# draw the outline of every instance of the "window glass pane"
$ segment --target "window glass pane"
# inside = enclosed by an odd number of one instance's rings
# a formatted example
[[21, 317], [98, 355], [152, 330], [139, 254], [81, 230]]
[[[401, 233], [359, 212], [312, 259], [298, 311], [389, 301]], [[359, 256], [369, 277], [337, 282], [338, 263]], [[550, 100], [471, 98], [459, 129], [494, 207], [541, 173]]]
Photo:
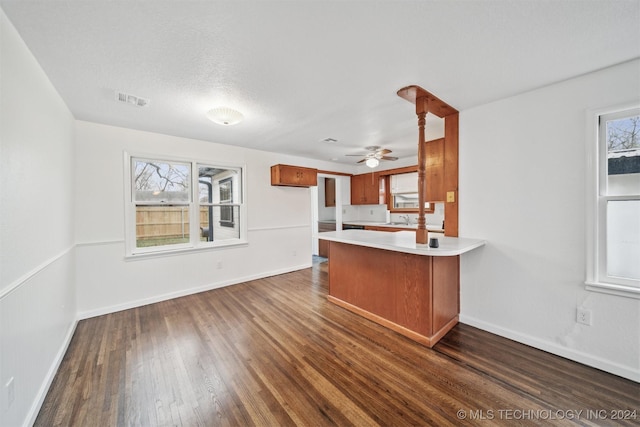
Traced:
[[632, 115], [630, 114], [625, 117], [619, 117], [606, 120], [607, 166], [607, 195], [628, 195], [640, 193], [640, 115]]
[[418, 172], [412, 172], [410, 173], [391, 175], [390, 180], [390, 187], [393, 203], [393, 207], [399, 209], [418, 208]]
[[219, 181], [219, 195], [220, 203], [233, 203], [233, 182], [231, 178], [226, 178], [226, 179]]
[[640, 280], [640, 236], [640, 200], [626, 200], [622, 201], [608, 201], [607, 206], [607, 238], [606, 242], [607, 252], [607, 274], [611, 276], [629, 279]]
[[240, 203], [239, 190], [241, 187], [240, 178], [240, 174], [238, 170], [207, 166], [198, 166], [199, 180], [199, 200], [201, 204], [215, 203]]
[[187, 243], [189, 242], [189, 210], [188, 206], [173, 206], [169, 205], [157, 206], [138, 206], [136, 208], [136, 247], [143, 247], [160, 246]]
[[418, 201], [418, 193], [404, 193], [400, 194], [393, 194], [393, 207], [401, 209], [406, 208], [419, 208]]
[[238, 205], [214, 205], [212, 206], [202, 206], [200, 209], [200, 241], [217, 241], [240, 238], [240, 209]]
[[240, 202], [241, 175], [239, 169], [229, 169], [222, 167], [199, 165], [198, 169], [199, 179], [199, 198], [200, 206], [199, 225], [201, 241], [219, 241], [240, 238], [240, 207], [236, 204]]
[[134, 201], [141, 202], [160, 202], [165, 203], [190, 202], [190, 164], [172, 163], [161, 161], [143, 160], [133, 159], [133, 171], [134, 189], [133, 193]]

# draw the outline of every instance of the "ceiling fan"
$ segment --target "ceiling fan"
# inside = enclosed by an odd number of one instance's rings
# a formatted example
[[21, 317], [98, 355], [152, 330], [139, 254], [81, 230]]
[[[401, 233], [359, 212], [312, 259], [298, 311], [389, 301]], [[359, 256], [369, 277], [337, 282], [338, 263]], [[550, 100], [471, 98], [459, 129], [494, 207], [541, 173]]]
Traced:
[[365, 157], [356, 163], [361, 163], [365, 162], [367, 166], [372, 168], [378, 166], [380, 160], [385, 160], [394, 161], [398, 159], [398, 157], [386, 156], [393, 151], [387, 149], [383, 149], [379, 146], [369, 146], [364, 148], [371, 153], [363, 154], [348, 154], [345, 156], [363, 156]]

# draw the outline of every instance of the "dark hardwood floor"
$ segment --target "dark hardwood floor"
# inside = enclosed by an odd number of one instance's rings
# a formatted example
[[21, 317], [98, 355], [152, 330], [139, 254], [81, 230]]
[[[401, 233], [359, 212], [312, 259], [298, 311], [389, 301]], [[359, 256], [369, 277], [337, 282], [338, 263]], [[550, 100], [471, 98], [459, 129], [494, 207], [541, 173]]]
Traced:
[[298, 426], [511, 425], [640, 425], [640, 384], [459, 324], [432, 350], [327, 302], [327, 263], [305, 270], [263, 279], [81, 321], [37, 418], [36, 426]]

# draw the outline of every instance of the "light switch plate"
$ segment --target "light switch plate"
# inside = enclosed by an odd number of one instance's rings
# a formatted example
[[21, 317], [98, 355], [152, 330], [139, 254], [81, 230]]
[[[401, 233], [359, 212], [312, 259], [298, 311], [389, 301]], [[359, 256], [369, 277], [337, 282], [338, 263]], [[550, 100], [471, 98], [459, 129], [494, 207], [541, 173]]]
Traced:
[[446, 201], [450, 203], [455, 202], [455, 192], [451, 191], [448, 191], [446, 195]]

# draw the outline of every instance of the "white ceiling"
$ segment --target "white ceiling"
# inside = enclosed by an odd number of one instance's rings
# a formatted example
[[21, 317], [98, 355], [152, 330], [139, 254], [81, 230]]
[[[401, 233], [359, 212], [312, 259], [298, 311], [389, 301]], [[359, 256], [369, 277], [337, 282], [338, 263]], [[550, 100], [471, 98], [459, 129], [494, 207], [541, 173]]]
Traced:
[[[359, 158], [344, 155], [364, 152], [364, 146], [381, 145], [402, 158], [416, 154], [417, 128], [413, 105], [395, 95], [397, 90], [407, 85], [418, 84], [460, 111], [629, 60], [640, 57], [640, 0], [499, 0], [451, 1], [190, 1], [0, 0], [0, 4], [77, 119], [324, 160], [335, 158], [344, 163], [355, 163]], [[204, 115], [210, 108], [223, 105], [240, 110], [246, 117], [241, 124], [227, 128], [210, 122]], [[115, 101], [115, 90], [150, 99], [150, 106], [138, 108]], [[330, 145], [321, 141], [331, 136], [339, 141]]]

